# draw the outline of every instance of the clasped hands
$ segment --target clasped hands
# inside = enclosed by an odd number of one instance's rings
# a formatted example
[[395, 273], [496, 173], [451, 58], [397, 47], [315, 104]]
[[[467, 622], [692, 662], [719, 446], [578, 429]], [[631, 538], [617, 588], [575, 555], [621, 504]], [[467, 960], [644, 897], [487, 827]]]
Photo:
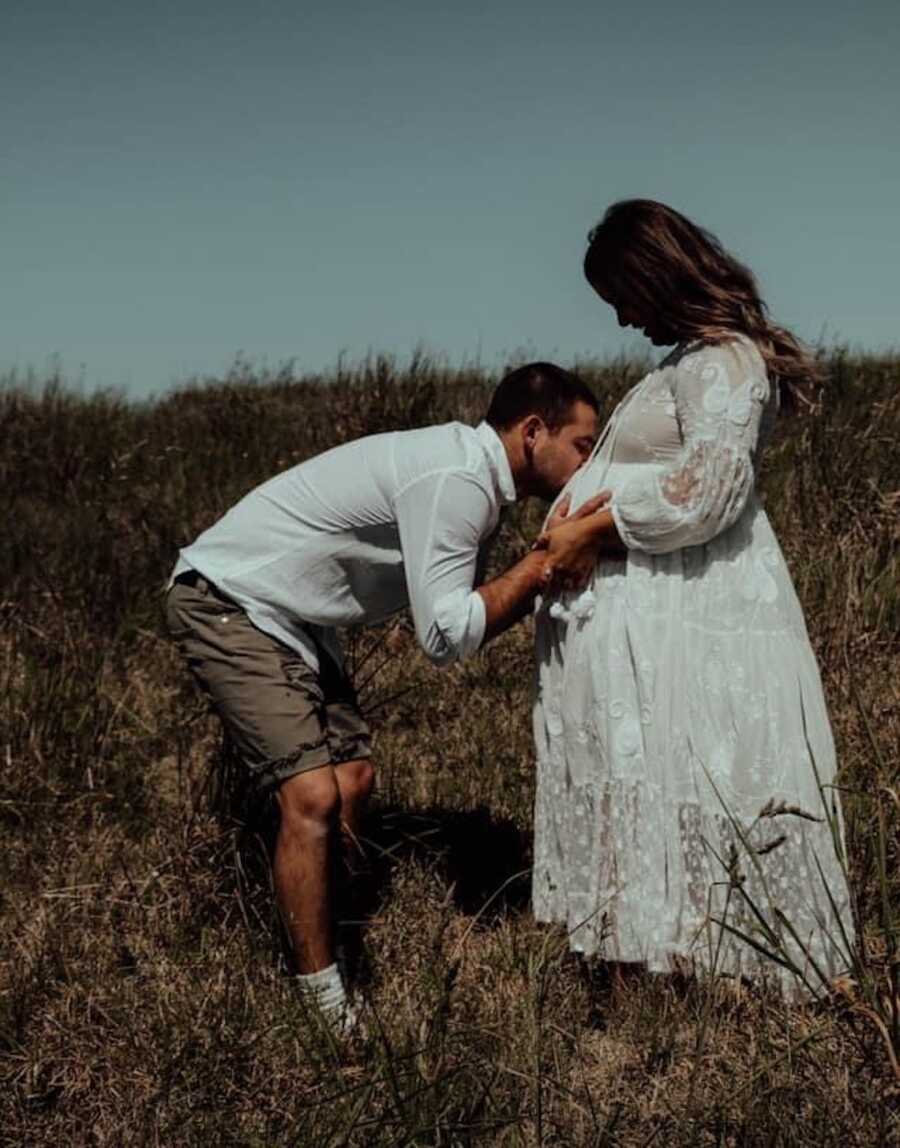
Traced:
[[612, 496], [612, 491], [604, 490], [580, 506], [577, 511], [570, 515], [571, 497], [567, 493], [532, 546], [532, 550], [544, 550], [546, 558], [542, 573], [542, 593], [549, 594], [582, 589], [587, 584], [600, 555], [619, 548], [610, 546], [611, 541], [619, 542], [610, 511], [606, 508]]

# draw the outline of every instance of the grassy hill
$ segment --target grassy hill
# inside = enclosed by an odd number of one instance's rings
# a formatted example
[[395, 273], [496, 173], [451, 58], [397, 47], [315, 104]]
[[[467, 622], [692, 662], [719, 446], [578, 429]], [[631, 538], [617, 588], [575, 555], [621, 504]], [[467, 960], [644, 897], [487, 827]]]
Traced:
[[[239, 363], [226, 379], [187, 386], [151, 404], [73, 393], [58, 381], [0, 389], [0, 818], [4, 830], [0, 864], [0, 1124], [10, 1144], [47, 1145], [872, 1145], [900, 1141], [900, 1028], [897, 1011], [900, 820], [900, 561], [900, 359], [835, 352], [822, 411], [785, 422], [767, 454], [761, 489], [796, 583], [819, 658], [839, 750], [852, 882], [865, 941], [854, 986], [802, 1009], [755, 991], [642, 977], [615, 991], [599, 968], [581, 968], [560, 930], [535, 926], [528, 909], [533, 760], [530, 731], [531, 623], [507, 633], [470, 662], [439, 673], [418, 652], [408, 623], [348, 636], [350, 662], [376, 732], [378, 799], [368, 832], [372, 868], [342, 912], [366, 936], [363, 968], [374, 1036], [367, 1048], [334, 1049], [318, 1037], [280, 973], [261, 827], [243, 828], [228, 817], [217, 729], [161, 630], [162, 590], [178, 549], [257, 482], [338, 442], [379, 431], [457, 419], [476, 423], [495, 379], [421, 357], [400, 371], [384, 357], [321, 378], [259, 373]], [[580, 365], [608, 410], [646, 363]], [[540, 505], [518, 507], [493, 560], [504, 566], [527, 546], [541, 519]]]

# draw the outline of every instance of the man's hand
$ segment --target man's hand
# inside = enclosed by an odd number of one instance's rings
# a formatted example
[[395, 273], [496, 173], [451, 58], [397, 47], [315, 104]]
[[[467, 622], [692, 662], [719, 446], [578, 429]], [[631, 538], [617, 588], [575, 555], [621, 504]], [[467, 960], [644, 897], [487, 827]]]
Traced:
[[545, 551], [545, 565], [542, 572], [544, 592], [551, 594], [566, 590], [578, 590], [586, 585], [600, 556], [624, 554], [625, 550], [617, 531], [610, 511], [606, 507], [612, 496], [609, 490], [602, 492], [584, 504], [572, 515], [568, 515], [569, 503], [564, 500], [535, 545]]
[[531, 549], [546, 549], [549, 541], [549, 533], [564, 523], [582, 518], [592, 513], [608, 503], [612, 495], [610, 490], [604, 490], [586, 502], [569, 518], [569, 510], [571, 503], [571, 495], [567, 493], [562, 500], [547, 523], [544, 529], [534, 542]]
[[530, 610], [536, 594], [558, 592], [562, 588], [556, 580], [571, 580], [572, 589], [577, 587], [576, 579], [587, 581], [600, 554], [625, 552], [609, 512], [604, 508], [612, 495], [604, 490], [569, 516], [569, 500], [565, 498], [531, 550], [510, 569], [476, 589], [485, 605], [485, 643], [522, 618]]

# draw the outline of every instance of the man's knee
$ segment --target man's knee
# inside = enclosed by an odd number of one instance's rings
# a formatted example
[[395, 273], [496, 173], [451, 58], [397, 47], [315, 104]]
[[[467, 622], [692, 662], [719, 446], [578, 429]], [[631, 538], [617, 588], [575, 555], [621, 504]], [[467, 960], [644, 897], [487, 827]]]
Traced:
[[291, 776], [282, 783], [277, 792], [282, 832], [307, 836], [318, 836], [332, 831], [339, 823], [341, 807], [341, 796], [333, 768], [328, 765]]
[[374, 786], [375, 773], [371, 760], [367, 758], [343, 762], [336, 767], [336, 773], [341, 794], [343, 800], [353, 802], [365, 801], [370, 795]]

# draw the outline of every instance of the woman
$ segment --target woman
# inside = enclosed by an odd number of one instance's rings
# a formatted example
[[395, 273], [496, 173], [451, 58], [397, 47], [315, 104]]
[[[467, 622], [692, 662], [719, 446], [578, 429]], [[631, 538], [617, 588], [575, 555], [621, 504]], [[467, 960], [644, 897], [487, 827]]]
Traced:
[[779, 408], [792, 408], [818, 376], [817, 366], [788, 331], [771, 323], [752, 276], [708, 233], [662, 203], [635, 199], [614, 204], [591, 234], [584, 270], [592, 288], [616, 310], [620, 325], [641, 328], [654, 344], [676, 348], [620, 402], [593, 454], [564, 490], [556, 517], [605, 488], [613, 493], [608, 508], [565, 527], [573, 550], [603, 539], [603, 557], [596, 566], [586, 558], [587, 589], [546, 596], [537, 609], [538, 696], [534, 714], [538, 763], [533, 896], [536, 918], [566, 924], [574, 950], [663, 972], [694, 963], [735, 975], [773, 977], [791, 992], [817, 991], [841, 970], [853, 936], [834, 777], [835, 755], [819, 674], [785, 561], [753, 489], [758, 462]]

